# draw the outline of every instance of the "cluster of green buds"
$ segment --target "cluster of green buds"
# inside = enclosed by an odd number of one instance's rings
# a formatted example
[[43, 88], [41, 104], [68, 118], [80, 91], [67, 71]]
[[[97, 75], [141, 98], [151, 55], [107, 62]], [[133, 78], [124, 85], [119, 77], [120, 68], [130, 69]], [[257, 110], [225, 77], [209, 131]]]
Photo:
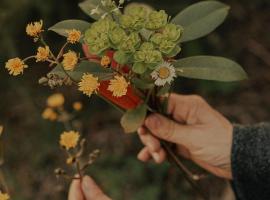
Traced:
[[179, 45], [183, 30], [181, 26], [173, 24], [169, 22], [170, 17], [168, 15], [164, 10], [156, 11], [142, 5], [134, 5], [126, 8], [124, 13], [115, 15], [112, 13], [106, 15], [106, 17], [100, 19], [96, 22], [92, 24], [90, 28], [85, 33], [85, 37], [84, 39], [89, 48], [89, 53], [100, 56], [105, 55], [107, 50], [115, 50], [114, 60], [121, 65], [127, 64], [132, 70], [136, 74], [150, 73], [167, 60], [177, 55], [181, 49]]

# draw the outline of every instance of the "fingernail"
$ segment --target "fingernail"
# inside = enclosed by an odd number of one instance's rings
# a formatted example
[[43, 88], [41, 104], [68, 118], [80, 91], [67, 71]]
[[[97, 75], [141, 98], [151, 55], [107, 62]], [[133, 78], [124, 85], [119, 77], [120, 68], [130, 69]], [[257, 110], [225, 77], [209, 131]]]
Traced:
[[156, 162], [158, 162], [160, 157], [159, 158], [159, 154], [156, 152], [152, 154], [153, 157]]
[[146, 126], [148, 126], [150, 128], [156, 129], [160, 125], [161, 121], [159, 116], [155, 114], [153, 114], [151, 115], [147, 118], [145, 124], [146, 122]]

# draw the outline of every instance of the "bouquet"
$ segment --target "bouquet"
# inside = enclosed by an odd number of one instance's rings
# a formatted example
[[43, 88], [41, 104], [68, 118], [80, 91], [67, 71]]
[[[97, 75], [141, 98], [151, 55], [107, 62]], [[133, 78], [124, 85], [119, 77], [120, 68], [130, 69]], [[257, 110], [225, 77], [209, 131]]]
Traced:
[[[47, 62], [51, 71], [39, 80], [40, 84], [47, 85], [53, 88], [64, 85], [68, 86], [77, 85], [79, 91], [88, 96], [97, 95], [122, 112], [121, 125], [126, 133], [135, 132], [143, 123], [148, 114], [156, 112], [166, 115], [168, 98], [173, 88], [173, 84], [178, 77], [182, 77], [222, 81], [239, 81], [247, 78], [246, 74], [239, 64], [226, 58], [214, 56], [197, 56], [181, 58], [181, 44], [205, 36], [217, 28], [225, 20], [230, 7], [218, 1], [203, 1], [192, 5], [180, 12], [174, 17], [169, 16], [164, 10], [156, 10], [141, 4], [126, 5], [125, 0], [114, 1], [110, 0], [87, 0], [79, 4], [80, 8], [96, 22], [92, 23], [76, 19], [62, 21], [47, 29], [67, 38], [66, 41], [60, 50], [56, 53], [51, 50], [51, 46], [45, 42], [43, 20], [29, 23], [26, 28], [26, 34], [33, 38], [34, 42], [39, 44], [36, 54], [23, 59], [15, 58], [8, 60], [5, 66], [10, 75], [17, 76], [24, 73], [28, 66], [28, 60], [33, 59], [37, 62]], [[169, 157], [184, 173], [189, 181], [198, 189], [196, 179], [182, 163], [172, 150], [172, 145], [163, 141], [162, 143]], [[72, 50], [74, 45], [81, 45], [82, 53]]]

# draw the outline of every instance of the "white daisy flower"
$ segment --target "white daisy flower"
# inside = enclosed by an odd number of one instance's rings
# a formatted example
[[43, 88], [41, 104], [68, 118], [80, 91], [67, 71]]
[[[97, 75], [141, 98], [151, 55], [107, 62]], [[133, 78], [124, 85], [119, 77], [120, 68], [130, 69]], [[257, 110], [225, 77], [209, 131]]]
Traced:
[[164, 86], [166, 83], [171, 84], [171, 83], [174, 79], [176, 76], [176, 72], [174, 66], [168, 62], [164, 62], [157, 66], [157, 68], [151, 73], [151, 77], [155, 80], [155, 85], [160, 86]]

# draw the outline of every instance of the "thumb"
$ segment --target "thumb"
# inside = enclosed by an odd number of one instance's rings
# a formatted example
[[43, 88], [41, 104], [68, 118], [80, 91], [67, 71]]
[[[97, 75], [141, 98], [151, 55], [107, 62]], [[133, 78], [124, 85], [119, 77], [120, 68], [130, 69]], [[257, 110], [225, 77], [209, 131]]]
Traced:
[[97, 185], [94, 180], [90, 177], [89, 176], [85, 176], [83, 179], [82, 184], [82, 188], [84, 195], [86, 199], [87, 200], [110, 200]]
[[171, 120], [159, 114], [152, 114], [147, 118], [145, 122], [145, 126], [152, 132], [152, 134], [159, 138], [163, 139], [170, 142], [181, 144], [185, 144], [188, 136], [189, 136], [192, 130], [192, 128], [186, 125], [182, 125]]

